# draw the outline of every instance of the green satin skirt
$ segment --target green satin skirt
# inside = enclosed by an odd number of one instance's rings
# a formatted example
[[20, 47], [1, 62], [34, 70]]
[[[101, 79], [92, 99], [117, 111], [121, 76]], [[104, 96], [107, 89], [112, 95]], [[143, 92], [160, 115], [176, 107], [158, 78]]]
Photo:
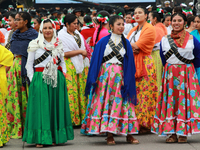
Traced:
[[66, 82], [65, 78], [62, 72], [58, 70], [57, 81], [57, 85], [56, 89], [51, 86], [44, 83], [42, 76], [42, 72], [35, 72], [31, 83], [29, 89], [29, 94], [27, 110], [26, 114], [26, 118], [25, 127], [23, 135], [23, 141], [28, 143], [45, 144], [51, 145], [53, 143], [57, 144], [66, 142], [74, 139], [74, 133], [70, 113], [68, 98]]

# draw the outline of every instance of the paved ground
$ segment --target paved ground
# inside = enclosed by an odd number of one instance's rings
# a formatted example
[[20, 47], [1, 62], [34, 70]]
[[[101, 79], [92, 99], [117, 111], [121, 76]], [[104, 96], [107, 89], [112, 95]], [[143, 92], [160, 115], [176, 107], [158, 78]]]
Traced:
[[[42, 149], [49, 150], [100, 150], [200, 150], [200, 134], [194, 135], [193, 136], [188, 138], [188, 143], [184, 144], [177, 144], [179, 143], [173, 144], [169, 144], [165, 143], [165, 138], [158, 137], [158, 136], [154, 134], [142, 135], [135, 135], [134, 137], [138, 139], [141, 143], [137, 145], [129, 144], [125, 141], [125, 137], [121, 136], [117, 136], [115, 137], [116, 145], [112, 146], [106, 145], [105, 136], [95, 136], [91, 137], [80, 135], [80, 129], [75, 129], [74, 131], [75, 135], [75, 139], [71, 141], [69, 141], [63, 145], [53, 146], [46, 146]], [[23, 150], [23, 143], [21, 139], [15, 140], [16, 139], [11, 139], [3, 148], [3, 150]], [[35, 148], [35, 145], [24, 144], [24, 150], [38, 150], [38, 148]]]

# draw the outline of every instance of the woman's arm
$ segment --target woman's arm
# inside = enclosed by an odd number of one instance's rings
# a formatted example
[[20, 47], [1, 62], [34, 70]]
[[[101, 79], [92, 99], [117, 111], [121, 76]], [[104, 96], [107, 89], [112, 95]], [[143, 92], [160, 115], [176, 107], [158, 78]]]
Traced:
[[28, 53], [28, 57], [26, 65], [27, 75], [30, 81], [32, 81], [33, 75], [34, 74], [34, 70], [33, 66], [35, 58], [35, 50], [34, 52], [30, 52]]
[[139, 48], [135, 43], [131, 43], [131, 45], [133, 52], [134, 53], [138, 54], [139, 52]]
[[66, 52], [64, 53], [64, 57], [68, 58], [73, 57], [80, 54], [84, 56], [85, 58], [87, 55], [87, 51], [85, 50], [74, 50], [76, 51], [72, 51]]

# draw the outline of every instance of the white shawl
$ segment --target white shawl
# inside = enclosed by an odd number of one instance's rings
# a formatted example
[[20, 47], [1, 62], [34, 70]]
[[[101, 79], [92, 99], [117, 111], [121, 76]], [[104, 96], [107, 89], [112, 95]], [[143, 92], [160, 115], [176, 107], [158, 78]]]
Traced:
[[[79, 35], [81, 39], [81, 45], [80, 49], [79, 47], [75, 40], [73, 36], [68, 33], [67, 32], [67, 28], [65, 27], [63, 27], [63, 29], [59, 31], [58, 36], [58, 38], [62, 41], [63, 45], [63, 48], [64, 52], [68, 52], [76, 50], [85, 50], [86, 48], [84, 42], [84, 40], [81, 34], [76, 30], [75, 33]], [[89, 67], [89, 59], [86, 57], [83, 61], [83, 57], [80, 53], [79, 55], [74, 56], [70, 58], [76, 70], [77, 75], [78, 74], [83, 72], [82, 71], [84, 70], [84, 67]]]
[[57, 74], [58, 64], [57, 66], [58, 60], [58, 56], [57, 58], [58, 52], [62, 58], [63, 56], [64, 58], [64, 54], [62, 42], [60, 42], [56, 35], [56, 30], [54, 22], [51, 20], [49, 21], [51, 21], [54, 33], [52, 38], [50, 44], [46, 45], [44, 41], [45, 41], [45, 39], [42, 31], [43, 29], [43, 25], [45, 20], [43, 20], [40, 26], [40, 28], [38, 38], [37, 38], [29, 43], [28, 52], [35, 51], [40, 48], [47, 50], [52, 52], [52, 57], [50, 61], [49, 61], [44, 69], [42, 75], [43, 73], [43, 78], [45, 83], [54, 87], [57, 87]]

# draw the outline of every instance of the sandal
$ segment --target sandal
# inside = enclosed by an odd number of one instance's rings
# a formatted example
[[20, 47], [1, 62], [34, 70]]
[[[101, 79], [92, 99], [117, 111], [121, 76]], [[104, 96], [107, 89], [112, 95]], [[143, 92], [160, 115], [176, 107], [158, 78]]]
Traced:
[[179, 136], [178, 141], [178, 143], [187, 143], [187, 137], [185, 136]]
[[111, 137], [108, 137], [104, 140], [107, 140], [107, 145], [115, 145], [115, 142], [113, 136], [109, 136]]
[[131, 135], [127, 135], [129, 136], [126, 136], [126, 141], [131, 144], [139, 144], [139, 141], [132, 136]]
[[42, 148], [44, 146], [40, 144], [36, 144], [37, 149], [38, 148]]
[[166, 139], [166, 143], [174, 143], [178, 142], [177, 136], [175, 135], [171, 135], [170, 137]]

